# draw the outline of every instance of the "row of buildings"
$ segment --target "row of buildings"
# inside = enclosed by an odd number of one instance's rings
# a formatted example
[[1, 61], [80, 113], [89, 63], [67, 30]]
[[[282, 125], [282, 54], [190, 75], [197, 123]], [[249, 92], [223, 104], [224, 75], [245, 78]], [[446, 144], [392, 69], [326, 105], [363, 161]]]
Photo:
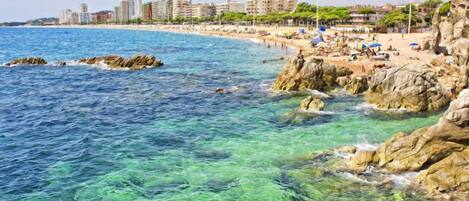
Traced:
[[79, 11], [72, 11], [71, 9], [67, 9], [63, 10], [59, 17], [59, 24], [76, 24], [107, 23], [112, 21], [113, 14], [114, 15], [112, 11], [101, 11], [94, 13], [90, 13], [88, 10], [88, 5], [83, 3], [79, 6]]
[[298, 0], [248, 0], [246, 4], [229, 0], [223, 3], [213, 4], [215, 3], [197, 3], [193, 4], [191, 0], [152, 0], [148, 2], [142, 2], [142, 0], [121, 0], [119, 5], [115, 7], [113, 11], [102, 11], [95, 13], [89, 13], [87, 4], [80, 4], [80, 8], [77, 12], [67, 9], [63, 10], [59, 18], [59, 24], [78, 24], [101, 23], [126, 23], [132, 20], [142, 19], [143, 20], [167, 21], [181, 17], [186, 18], [201, 18], [217, 16], [227, 12], [242, 12], [251, 15], [264, 15], [275, 12], [289, 12], [294, 11]]

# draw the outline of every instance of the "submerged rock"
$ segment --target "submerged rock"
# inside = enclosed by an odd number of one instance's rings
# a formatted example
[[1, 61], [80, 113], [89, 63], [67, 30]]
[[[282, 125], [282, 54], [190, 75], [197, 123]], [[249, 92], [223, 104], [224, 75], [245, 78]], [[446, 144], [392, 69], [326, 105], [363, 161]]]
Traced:
[[112, 69], [125, 69], [125, 68], [133, 70], [139, 70], [147, 68], [158, 67], [164, 65], [160, 60], [153, 56], [141, 55], [136, 55], [129, 58], [126, 58], [114, 55], [109, 56], [104, 56], [87, 58], [83, 58], [79, 59], [79, 63], [82, 63], [90, 65], [99, 64], [103, 63]]
[[324, 107], [324, 103], [321, 99], [313, 97], [314, 96], [309, 96], [303, 100], [300, 104], [300, 109], [308, 111], [323, 111]]
[[6, 64], [6, 66], [17, 65], [43, 65], [47, 64], [47, 62], [44, 58], [36, 57], [29, 57], [27, 58], [18, 58], [13, 60]]
[[[408, 135], [404, 133], [399, 133], [394, 136], [378, 147], [371, 161], [367, 156], [366, 160], [358, 154], [352, 157], [351, 165], [351, 169], [359, 169], [365, 166], [371, 165], [391, 173], [398, 173], [406, 171], [416, 171], [425, 170], [420, 173], [417, 180], [426, 188], [428, 192], [439, 193], [451, 193], [456, 191], [456, 195], [469, 195], [469, 106], [469, 88], [461, 92], [456, 100], [451, 103], [449, 108], [440, 119], [438, 123], [430, 127], [419, 129]], [[354, 162], [353, 158], [357, 158], [361, 160]], [[360, 168], [354, 167], [354, 164], [358, 164]]]
[[321, 59], [316, 59], [308, 60], [303, 64], [299, 62], [297, 58], [290, 58], [288, 63], [283, 70], [278, 76], [273, 87], [274, 90], [297, 91], [307, 90], [311, 89], [320, 90], [325, 90], [332, 89], [336, 84], [337, 74], [335, 66], [327, 64]]
[[376, 104], [378, 108], [389, 109], [403, 109], [420, 112], [421, 111], [435, 111], [444, 107], [448, 104], [449, 100], [442, 87], [438, 82], [437, 77], [434, 72], [424, 65], [408, 65], [400, 67], [395, 67], [378, 71], [372, 78], [368, 84], [369, 88], [365, 95], [365, 99], [370, 103]]

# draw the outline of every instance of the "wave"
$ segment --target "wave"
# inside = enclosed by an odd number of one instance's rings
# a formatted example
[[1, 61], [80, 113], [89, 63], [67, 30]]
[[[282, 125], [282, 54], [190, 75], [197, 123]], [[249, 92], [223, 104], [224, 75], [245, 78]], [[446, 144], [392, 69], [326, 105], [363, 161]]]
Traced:
[[395, 109], [388, 109], [378, 108], [376, 104], [366, 103], [362, 103], [354, 107], [354, 110], [374, 110], [383, 112], [400, 113], [406, 113], [410, 111], [408, 110], [403, 108]]

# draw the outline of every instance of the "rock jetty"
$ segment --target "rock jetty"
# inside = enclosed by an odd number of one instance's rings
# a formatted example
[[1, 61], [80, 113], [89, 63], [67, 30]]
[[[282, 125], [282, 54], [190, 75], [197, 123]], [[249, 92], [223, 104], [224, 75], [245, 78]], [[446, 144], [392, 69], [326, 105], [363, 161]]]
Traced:
[[47, 62], [44, 58], [36, 57], [28, 57], [24, 58], [18, 58], [11, 61], [9, 63], [5, 64], [6, 66], [19, 65], [43, 65], [47, 64]]
[[160, 59], [157, 59], [156, 57], [148, 55], [136, 55], [129, 58], [125, 58], [120, 56], [114, 55], [105, 56], [86, 58], [82, 58], [77, 62], [90, 65], [102, 64], [106, 64], [110, 69], [123, 69], [138, 70], [162, 66], [163, 64]]

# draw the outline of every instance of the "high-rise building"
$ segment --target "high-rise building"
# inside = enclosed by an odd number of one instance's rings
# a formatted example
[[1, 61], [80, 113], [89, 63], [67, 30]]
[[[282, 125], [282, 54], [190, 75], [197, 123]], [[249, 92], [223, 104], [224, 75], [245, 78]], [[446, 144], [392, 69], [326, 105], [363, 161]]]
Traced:
[[171, 0], [154, 0], [152, 3], [153, 15], [153, 19], [168, 20], [172, 18], [173, 8], [173, 1]]
[[192, 12], [192, 17], [201, 18], [213, 16], [215, 15], [215, 9], [213, 4], [204, 3], [200, 3], [198, 4], [192, 4], [191, 9], [192, 9], [191, 14]]
[[59, 18], [59, 24], [71, 24], [72, 20], [72, 13], [73, 13], [71, 9], [64, 9], [60, 15]]
[[113, 22], [118, 23], [120, 23], [121, 18], [120, 14], [121, 16], [121, 8], [120, 6], [116, 6], [115, 8], [114, 6], [113, 18]]
[[130, 13], [129, 12], [129, 1], [127, 0], [122, 0], [120, 4], [120, 22], [123, 23], [128, 23], [130, 18], [129, 17]]
[[72, 12], [72, 16], [70, 24], [80, 24], [80, 14], [77, 12]]
[[191, 0], [173, 0], [173, 4], [172, 15], [173, 18], [180, 17], [191, 17], [192, 15], [191, 10], [192, 12], [191, 5]]
[[88, 11], [88, 5], [84, 3], [81, 3], [79, 7], [78, 16], [78, 23], [81, 24], [89, 24], [91, 21], [91, 15]]
[[133, 11], [134, 9], [134, 15], [133, 13], [132, 19], [136, 19], [144, 17], [143, 16], [143, 7], [142, 0], [133, 0], [134, 2], [134, 6]]
[[135, 14], [135, 0], [127, 0], [128, 4], [127, 8], [129, 15], [128, 13], [129, 19], [133, 19], [133, 18]]
[[153, 19], [152, 14], [153, 16], [152, 2], [148, 2], [148, 3], [143, 4], [142, 14], [142, 18], [145, 20], [151, 20]]
[[248, 15], [265, 15], [274, 12], [290, 12], [294, 11], [295, 8], [297, 3], [297, 0], [248, 0], [247, 3], [247, 11]]
[[84, 3], [81, 3], [80, 6], [79, 12], [82, 13], [88, 13], [88, 5]]

